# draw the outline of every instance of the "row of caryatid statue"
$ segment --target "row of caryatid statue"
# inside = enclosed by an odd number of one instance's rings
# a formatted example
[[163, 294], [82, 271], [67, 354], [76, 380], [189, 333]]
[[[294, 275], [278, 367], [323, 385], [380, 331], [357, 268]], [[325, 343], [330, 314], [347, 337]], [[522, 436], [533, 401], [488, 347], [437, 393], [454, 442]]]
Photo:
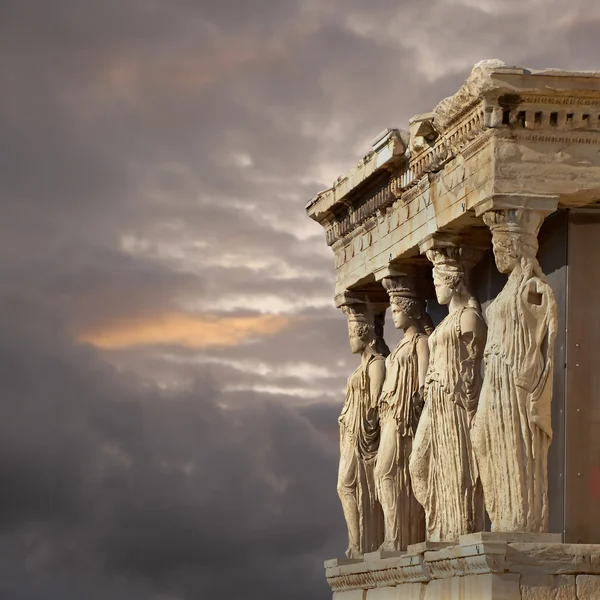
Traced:
[[478, 255], [464, 246], [435, 247], [426, 253], [433, 266], [433, 282], [439, 303], [448, 305], [449, 315], [433, 330], [417, 280], [403, 276], [385, 278], [382, 282], [389, 295], [394, 325], [405, 333], [397, 347], [385, 358], [376, 339], [372, 314], [367, 303], [345, 306], [352, 352], [362, 354], [361, 364], [348, 380], [346, 401], [339, 419], [341, 456], [337, 486], [350, 536], [347, 556], [356, 557], [376, 549], [399, 551], [420, 541], [455, 541], [460, 535], [484, 530], [484, 505], [495, 532], [544, 532], [548, 529], [547, 456], [552, 434], [550, 412], [554, 344], [557, 324], [557, 303], [537, 260], [537, 235], [544, 216], [536, 212], [519, 209], [486, 212], [483, 220], [491, 228], [496, 265], [501, 272], [509, 275], [507, 284], [487, 310], [487, 327], [479, 305], [469, 288], [469, 273]]

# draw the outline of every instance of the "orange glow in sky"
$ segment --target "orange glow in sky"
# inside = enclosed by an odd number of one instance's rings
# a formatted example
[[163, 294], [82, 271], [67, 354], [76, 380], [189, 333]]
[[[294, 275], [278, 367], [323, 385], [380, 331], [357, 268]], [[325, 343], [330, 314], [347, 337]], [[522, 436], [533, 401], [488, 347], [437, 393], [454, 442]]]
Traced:
[[104, 349], [121, 349], [134, 346], [162, 344], [177, 345], [190, 348], [203, 348], [219, 346], [235, 346], [252, 338], [274, 335], [289, 325], [289, 319], [276, 315], [263, 315], [248, 317], [236, 317], [216, 319], [183, 314], [167, 314], [141, 320], [133, 319], [124, 320], [80, 333], [79, 338], [81, 342], [87, 342]]

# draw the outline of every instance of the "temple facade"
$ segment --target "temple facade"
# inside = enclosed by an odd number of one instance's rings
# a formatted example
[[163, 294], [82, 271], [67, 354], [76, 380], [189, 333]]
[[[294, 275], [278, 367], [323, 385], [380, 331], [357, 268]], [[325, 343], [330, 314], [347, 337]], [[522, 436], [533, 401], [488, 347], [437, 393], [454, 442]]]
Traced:
[[[307, 215], [322, 225], [335, 259], [335, 303], [348, 318], [351, 351], [361, 354], [361, 366], [349, 377], [347, 398], [340, 417], [341, 453], [339, 492], [349, 530], [347, 557], [326, 561], [326, 575], [337, 600], [438, 599], [600, 599], [600, 503], [600, 284], [593, 265], [600, 261], [600, 73], [524, 69], [493, 60], [479, 62], [460, 89], [429, 112], [412, 117], [406, 130], [386, 129], [372, 141], [372, 147], [355, 168], [307, 203]], [[386, 310], [404, 335], [397, 348], [387, 352], [383, 327]]]

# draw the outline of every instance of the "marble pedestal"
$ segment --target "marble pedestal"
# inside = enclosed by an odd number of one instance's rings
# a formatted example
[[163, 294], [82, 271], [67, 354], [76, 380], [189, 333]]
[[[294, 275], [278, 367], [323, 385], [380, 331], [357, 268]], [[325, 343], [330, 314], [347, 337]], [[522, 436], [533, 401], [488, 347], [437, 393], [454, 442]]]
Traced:
[[483, 532], [461, 537], [457, 545], [425, 543], [409, 546], [407, 553], [378, 552], [366, 554], [362, 560], [334, 559], [325, 562], [326, 576], [333, 593], [333, 600], [600, 600], [600, 545], [566, 544], [560, 543], [560, 534], [502, 534]]

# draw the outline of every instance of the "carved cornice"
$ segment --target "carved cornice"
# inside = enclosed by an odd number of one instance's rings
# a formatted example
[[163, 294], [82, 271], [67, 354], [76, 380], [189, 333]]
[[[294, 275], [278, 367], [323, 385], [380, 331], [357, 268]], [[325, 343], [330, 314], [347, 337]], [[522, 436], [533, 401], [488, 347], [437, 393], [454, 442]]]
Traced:
[[461, 576], [503, 572], [507, 569], [506, 556], [507, 542], [488, 543], [469, 546], [456, 547], [436, 552], [426, 552], [424, 564], [430, 579], [443, 579]]
[[[542, 540], [546, 534], [496, 534], [485, 533], [462, 537], [460, 544], [436, 550], [427, 550], [412, 554], [408, 553], [395, 558], [384, 558], [377, 560], [354, 561], [350, 564], [331, 565], [326, 568], [326, 579], [334, 592], [356, 589], [371, 589], [377, 587], [391, 587], [409, 583], [426, 583], [435, 580], [486, 574], [511, 573], [581, 573], [598, 574], [600, 570], [600, 545], [563, 544], [555, 541], [533, 542], [534, 539]], [[480, 540], [467, 540], [478, 535]], [[526, 543], [518, 538], [528, 539], [532, 538]]]
[[515, 131], [514, 138], [520, 141], [538, 142], [547, 143], [564, 143], [584, 145], [600, 145], [600, 132], [589, 133], [561, 131], [562, 132], [542, 131], [521, 130], [523, 131]]
[[333, 246], [336, 242], [349, 236], [358, 228], [369, 220], [376, 217], [377, 213], [387, 209], [396, 201], [403, 189], [401, 185], [413, 180], [408, 171], [401, 171], [394, 174], [380, 187], [362, 197], [359, 201], [353, 204], [347, 202], [344, 210], [339, 212], [335, 217], [331, 218], [325, 228], [326, 240], [328, 245]]
[[380, 587], [393, 586], [406, 583], [428, 582], [430, 579], [424, 569], [422, 564], [411, 566], [399, 566], [391, 568], [340, 575], [332, 576], [327, 576], [327, 581], [332, 591], [336, 592], [359, 588], [366, 589]]
[[420, 195], [426, 191], [430, 184], [429, 180], [426, 178], [417, 182], [411, 189], [404, 193], [401, 197], [401, 201], [404, 205], [408, 205]]
[[[432, 112], [415, 116], [409, 123], [410, 133], [387, 129], [364, 160], [344, 177], [340, 177], [333, 187], [319, 194], [308, 208], [310, 216], [325, 227], [327, 243], [335, 249], [337, 266], [344, 264], [347, 255], [353, 256], [357, 248], [340, 253], [338, 242], [359, 244], [353, 240], [379, 225], [385, 227], [374, 236], [388, 233], [411, 216], [398, 208], [409, 205], [427, 189], [433, 174], [450, 172], [456, 158], [471, 159], [497, 138], [535, 144], [567, 144], [583, 146], [600, 146], [600, 75], [596, 73], [570, 72], [552, 70], [536, 71], [506, 65], [498, 60], [478, 62], [469, 77], [454, 95], [441, 101]], [[486, 158], [498, 170], [506, 159], [504, 155], [497, 153]], [[370, 241], [365, 238], [359, 243], [363, 246]]]
[[527, 104], [552, 105], [586, 106], [596, 106], [600, 107], [600, 97], [581, 97], [572, 95], [564, 96], [552, 96], [538, 95], [524, 94], [519, 97], [522, 99], [522, 103]]
[[333, 592], [360, 588], [367, 589], [376, 587], [393, 586], [409, 583], [426, 583], [432, 580], [500, 572], [504, 572], [507, 567], [505, 558], [507, 542], [491, 544], [479, 544], [471, 546], [454, 546], [444, 550], [426, 552], [415, 555], [405, 555], [396, 559], [385, 559], [375, 562], [365, 562], [326, 570], [326, 578]]
[[384, 559], [376, 563], [366, 562], [336, 569], [342, 573], [327, 573], [332, 569], [326, 569], [326, 576], [328, 583], [333, 591], [342, 591], [351, 589], [362, 588], [366, 589], [370, 588], [392, 586], [407, 583], [427, 582], [431, 579], [424, 567], [424, 559], [422, 553], [418, 555], [406, 555], [396, 559]]
[[474, 98], [471, 102], [465, 104], [464, 108], [458, 112], [451, 118], [447, 121], [446, 125], [446, 129], [451, 129], [458, 123], [464, 120], [466, 121], [468, 120], [467, 115], [472, 112], [477, 108], [480, 103], [480, 98]]
[[[421, 193], [424, 186], [428, 185], [428, 174], [440, 171], [461, 153], [466, 160], [480, 151], [494, 137], [494, 132], [502, 137], [508, 134], [514, 140], [542, 143], [564, 143], [584, 145], [600, 145], [600, 115], [583, 113], [557, 113], [549, 104], [539, 110], [529, 109], [519, 103], [504, 108], [494, 107], [502, 112], [497, 122], [491, 121], [486, 125], [485, 120], [484, 103], [479, 101], [453, 117], [446, 130], [433, 145], [411, 157], [409, 165], [393, 173], [381, 188], [353, 203], [346, 203], [345, 209], [330, 220], [326, 228], [326, 241], [331, 247], [339, 240], [348, 238], [358, 229], [382, 212], [388, 210], [399, 198], [405, 205]], [[568, 100], [573, 100], [572, 106], [576, 106], [577, 97], [557, 98], [566, 105]]]
[[[483, 104], [479, 100], [452, 120], [453, 126], [430, 147], [412, 157], [409, 164], [393, 173], [383, 187], [360, 199], [360, 202], [348, 207], [329, 220], [325, 228], [327, 245], [333, 246], [340, 240], [347, 238], [367, 221], [376, 216], [379, 211], [389, 209], [400, 197], [405, 205], [419, 194], [428, 183], [426, 175], [439, 171], [460, 152], [468, 147], [486, 131], [483, 125]], [[475, 151], [470, 150], [470, 156]]]
[[480, 135], [463, 148], [461, 152], [462, 156], [466, 159], [468, 159], [480, 151], [489, 143], [490, 143], [494, 136], [495, 131], [491, 129], [487, 129]]
[[555, 195], [545, 195], [541, 194], [537, 195], [515, 193], [517, 194], [495, 194], [483, 200], [473, 207], [477, 216], [481, 216], [488, 211], [495, 210], [512, 210], [519, 209], [537, 211], [546, 215], [550, 214], [557, 209], [559, 197]]
[[426, 173], [439, 171], [448, 161], [454, 158], [465, 147], [485, 131], [483, 102], [477, 98], [448, 121], [444, 131], [432, 147], [423, 151], [411, 158], [410, 167], [416, 179], [420, 179]]

